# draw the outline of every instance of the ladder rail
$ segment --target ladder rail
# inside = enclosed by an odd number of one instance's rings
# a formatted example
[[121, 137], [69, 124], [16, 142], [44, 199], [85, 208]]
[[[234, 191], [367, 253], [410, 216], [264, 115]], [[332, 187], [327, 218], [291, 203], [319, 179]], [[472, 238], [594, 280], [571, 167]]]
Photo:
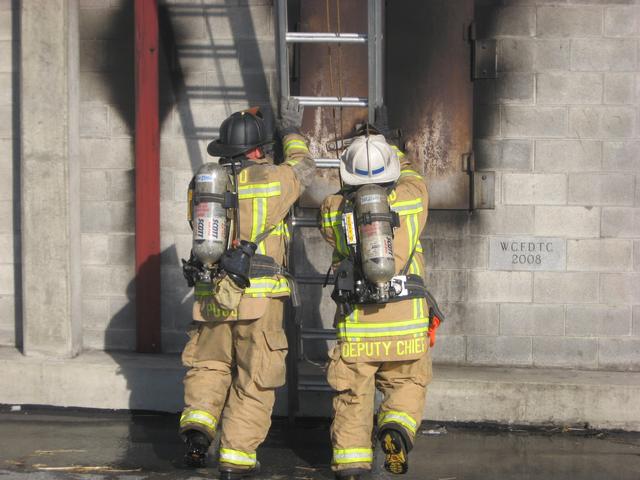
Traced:
[[360, 44], [367, 44], [368, 35], [359, 33], [321, 32], [286, 32], [286, 43], [337, 43]]

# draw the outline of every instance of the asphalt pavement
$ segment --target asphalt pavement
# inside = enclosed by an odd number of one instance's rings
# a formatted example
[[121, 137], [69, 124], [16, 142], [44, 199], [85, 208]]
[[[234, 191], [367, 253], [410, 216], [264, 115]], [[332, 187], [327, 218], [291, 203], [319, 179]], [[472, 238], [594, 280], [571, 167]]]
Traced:
[[[31, 408], [12, 411], [9, 405], [0, 408], [0, 480], [105, 479], [137, 480], [158, 479], [217, 479], [214, 448], [207, 468], [195, 470], [182, 467], [182, 443], [176, 433], [177, 415], [151, 413]], [[368, 478], [414, 480], [461, 480], [476, 479], [533, 480], [640, 479], [640, 433], [601, 432], [582, 427], [565, 427], [531, 428], [483, 425], [439, 424], [424, 422], [410, 457], [410, 471], [400, 478], [387, 473], [381, 467], [382, 459], [378, 451], [373, 473]], [[257, 453], [264, 470], [258, 478], [310, 480], [334, 478], [329, 467], [331, 454], [327, 420], [302, 419], [291, 425], [284, 419], [275, 419], [267, 440]]]

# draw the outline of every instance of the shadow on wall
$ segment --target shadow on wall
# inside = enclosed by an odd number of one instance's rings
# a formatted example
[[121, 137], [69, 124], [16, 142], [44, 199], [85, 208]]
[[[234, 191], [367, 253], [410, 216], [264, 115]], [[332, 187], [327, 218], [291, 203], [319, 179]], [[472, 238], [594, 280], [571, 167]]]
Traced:
[[11, 30], [12, 48], [11, 55], [12, 75], [11, 79], [12, 99], [12, 135], [13, 139], [12, 146], [12, 196], [13, 200], [12, 211], [13, 251], [14, 275], [14, 324], [15, 334], [14, 341], [16, 347], [22, 350], [23, 344], [22, 285], [22, 267], [21, 263], [22, 255], [20, 231], [21, 233], [21, 161], [21, 97], [20, 74], [21, 52], [21, 0], [11, 0]]

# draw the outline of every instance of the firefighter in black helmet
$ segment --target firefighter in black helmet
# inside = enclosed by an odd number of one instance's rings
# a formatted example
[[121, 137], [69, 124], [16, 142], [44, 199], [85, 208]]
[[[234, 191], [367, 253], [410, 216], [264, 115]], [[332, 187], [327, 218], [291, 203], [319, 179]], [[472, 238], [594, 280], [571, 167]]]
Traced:
[[[283, 102], [277, 128], [283, 144], [284, 161], [276, 166], [262, 148], [270, 142], [263, 120], [255, 110], [234, 113], [221, 124], [220, 137], [208, 145], [208, 154], [219, 158], [219, 164], [233, 166], [235, 174], [230, 176], [228, 192], [203, 198], [219, 199], [235, 193], [235, 202], [227, 202], [230, 235], [234, 238], [210, 272], [199, 272], [203, 264], [197, 258], [185, 263], [185, 274], [195, 286], [195, 298], [190, 339], [183, 352], [182, 361], [189, 369], [185, 377], [185, 406], [180, 421], [180, 432], [187, 444], [186, 461], [192, 465], [202, 467], [209, 446], [217, 430], [221, 431], [219, 458], [220, 479], [234, 479], [253, 474], [260, 470], [255, 451], [263, 441], [269, 429], [275, 389], [285, 384], [285, 360], [287, 341], [282, 325], [284, 300], [295, 292], [294, 282], [286, 273], [285, 250], [289, 235], [285, 221], [290, 208], [313, 178], [315, 166], [305, 139], [298, 131], [302, 118], [302, 109], [294, 99]], [[210, 181], [206, 174], [199, 180]], [[224, 409], [224, 423], [219, 423]]]

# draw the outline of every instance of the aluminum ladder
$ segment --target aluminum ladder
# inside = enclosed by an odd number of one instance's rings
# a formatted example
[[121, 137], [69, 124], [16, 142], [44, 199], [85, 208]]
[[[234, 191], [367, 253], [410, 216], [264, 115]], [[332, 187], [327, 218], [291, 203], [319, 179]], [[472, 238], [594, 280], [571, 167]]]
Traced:
[[[383, 58], [384, 0], [367, 0], [367, 33], [288, 32], [288, 19], [287, 0], [276, 0], [278, 33], [278, 57], [280, 84], [280, 94], [282, 98], [290, 98], [290, 71], [288, 49], [291, 44], [308, 43], [366, 44], [368, 57], [368, 97], [327, 97], [295, 96], [303, 106], [318, 107], [368, 107], [368, 122], [373, 123], [375, 119], [375, 109], [383, 104]], [[312, 392], [332, 392], [331, 388], [323, 376], [300, 373], [300, 363], [304, 359], [303, 346], [304, 340], [336, 340], [336, 329], [306, 328], [300, 314], [290, 308], [286, 318], [293, 318], [295, 322], [289, 322], [288, 329], [290, 342], [288, 360], [288, 385], [289, 419], [294, 420], [299, 408], [299, 393], [303, 391]], [[319, 228], [317, 216], [297, 216], [295, 206], [291, 215], [291, 245], [290, 252], [294, 251], [295, 241], [301, 241], [298, 228]], [[290, 269], [300, 285], [322, 285], [326, 279], [324, 274], [300, 276], [296, 270], [295, 260], [290, 253], [289, 260]], [[317, 168], [338, 168], [339, 160], [334, 158], [315, 158]]]

